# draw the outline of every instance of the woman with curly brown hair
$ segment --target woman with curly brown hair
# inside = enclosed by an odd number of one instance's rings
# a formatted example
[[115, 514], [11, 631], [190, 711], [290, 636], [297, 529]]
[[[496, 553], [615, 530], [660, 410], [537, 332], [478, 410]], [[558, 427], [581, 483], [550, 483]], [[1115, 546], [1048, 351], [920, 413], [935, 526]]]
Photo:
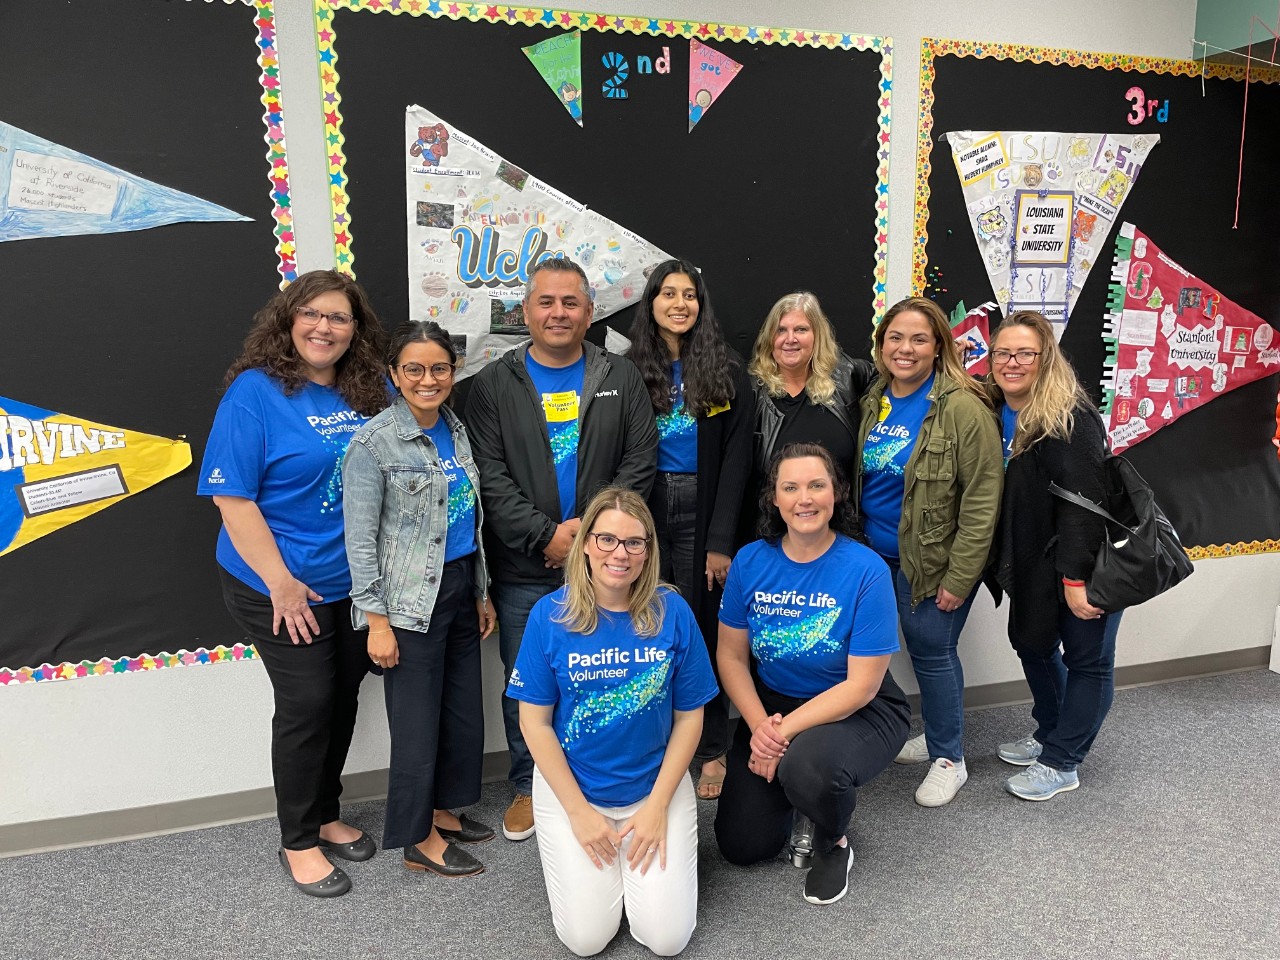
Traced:
[[344, 547], [341, 463], [351, 434], [390, 402], [383, 360], [383, 331], [361, 287], [336, 271], [311, 271], [280, 292], [257, 314], [240, 357], [232, 364], [206, 448], [198, 493], [212, 497], [224, 520], [216, 550], [225, 602], [236, 624], [253, 641], [274, 689], [272, 764], [281, 834], [280, 864], [298, 889], [309, 896], [334, 897], [350, 890], [350, 879], [326, 858], [324, 850], [343, 860], [365, 861], [376, 852], [372, 838], [339, 820], [340, 777], [354, 728], [359, 688], [369, 664], [364, 637], [351, 627], [350, 574]]

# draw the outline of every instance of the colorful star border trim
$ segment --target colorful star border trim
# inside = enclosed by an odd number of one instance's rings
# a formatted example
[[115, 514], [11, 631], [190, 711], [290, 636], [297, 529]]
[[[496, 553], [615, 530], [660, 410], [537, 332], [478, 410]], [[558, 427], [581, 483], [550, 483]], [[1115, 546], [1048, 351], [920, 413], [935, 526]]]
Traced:
[[335, 268], [355, 275], [342, 124], [333, 13], [339, 9], [480, 22], [516, 24], [553, 29], [573, 29], [667, 37], [880, 52], [880, 79], [877, 92], [878, 118], [877, 186], [874, 201], [875, 253], [873, 296], [874, 319], [878, 322], [886, 308], [888, 238], [890, 106], [892, 85], [892, 39], [864, 34], [728, 24], [690, 20], [609, 15], [547, 8], [421, 0], [316, 0], [315, 14], [323, 104], [334, 246]]
[[38, 667], [0, 668], [0, 687], [23, 684], [152, 671], [183, 666], [197, 666], [259, 659], [252, 645], [236, 644], [232, 647], [218, 646], [211, 650], [200, 648], [194, 651], [180, 650], [176, 653], [143, 654], [137, 657], [105, 658], [98, 661], [82, 661], [78, 663], [45, 664]]
[[297, 279], [296, 251], [281, 94], [280, 71], [274, 17], [274, 0], [254, 0], [255, 22], [258, 32], [256, 43], [259, 49], [258, 63], [261, 69], [260, 84], [262, 89], [263, 121], [266, 127], [267, 159], [269, 165], [270, 195], [279, 272], [282, 286]]
[[[933, 141], [934, 60], [941, 56], [1004, 59], [1118, 71], [1245, 80], [1246, 66], [1218, 64], [1201, 61], [1145, 57], [1123, 54], [1090, 52], [1016, 44], [987, 43], [979, 41], [950, 40], [925, 37], [922, 41], [920, 59], [920, 108], [918, 125], [912, 280], [912, 295], [924, 297], [926, 288], [929, 182]], [[1185, 550], [1192, 560], [1210, 559], [1276, 552], [1280, 552], [1280, 540], [1270, 540], [1190, 547]], [[1274, 82], [1280, 75], [1268, 70], [1267, 82]], [[1254, 71], [1253, 79], [1260, 80], [1260, 71]]]

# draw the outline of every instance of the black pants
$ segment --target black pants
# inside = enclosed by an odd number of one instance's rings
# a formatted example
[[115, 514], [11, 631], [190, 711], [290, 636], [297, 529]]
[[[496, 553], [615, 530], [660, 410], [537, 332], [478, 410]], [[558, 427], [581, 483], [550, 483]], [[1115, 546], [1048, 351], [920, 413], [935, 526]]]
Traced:
[[[660, 574], [662, 579], [676, 586], [682, 597], [697, 614], [704, 602], [699, 593], [706, 593], [705, 574], [706, 555], [694, 556], [697, 498], [697, 474], [677, 474], [658, 471], [648, 503], [654, 516], [660, 557]], [[694, 759], [700, 763], [721, 757], [726, 753], [729, 743], [728, 699], [722, 691], [703, 707], [703, 729]], [[719, 680], [716, 655], [717, 633], [704, 635], [717, 685]], [[718, 595], [720, 588], [717, 584], [715, 590]]]
[[[856, 805], [856, 790], [887, 768], [908, 738], [910, 712], [905, 696], [888, 673], [878, 694], [871, 702], [845, 719], [805, 730], [792, 740], [771, 783], [749, 770], [751, 732], [746, 723], [739, 723], [728, 755], [727, 772], [715, 820], [716, 840], [724, 857], [733, 864], [747, 865], [775, 857], [789, 838], [793, 810], [813, 820], [815, 852], [825, 853], [843, 836]], [[774, 693], [757, 680], [757, 690], [768, 714], [788, 714], [806, 701]]]
[[274, 690], [275, 710], [272, 722], [272, 767], [283, 848], [300, 851], [318, 846], [320, 825], [339, 819], [340, 779], [354, 730], [360, 685], [369, 667], [366, 636], [351, 627], [349, 598], [311, 607], [321, 632], [309, 643], [294, 644], [282, 624], [279, 636], [272, 634], [273, 607], [270, 598], [220, 569], [223, 597], [232, 618], [253, 643], [267, 671]]
[[481, 643], [475, 599], [473, 558], [469, 556], [446, 563], [427, 632], [423, 633], [394, 627], [399, 653], [398, 665], [383, 672], [384, 690], [390, 735], [390, 772], [383, 841], [384, 848], [406, 847], [424, 840], [430, 832], [434, 810], [470, 806], [480, 799], [484, 737], [481, 682]]

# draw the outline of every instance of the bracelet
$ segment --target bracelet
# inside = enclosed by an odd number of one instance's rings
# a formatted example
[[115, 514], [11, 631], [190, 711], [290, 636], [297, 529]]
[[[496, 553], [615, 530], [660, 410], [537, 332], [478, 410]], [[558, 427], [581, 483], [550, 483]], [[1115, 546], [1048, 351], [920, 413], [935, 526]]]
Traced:
[[1078, 587], [1086, 587], [1085, 581], [1072, 579], [1063, 576], [1062, 581], [1063, 586]]

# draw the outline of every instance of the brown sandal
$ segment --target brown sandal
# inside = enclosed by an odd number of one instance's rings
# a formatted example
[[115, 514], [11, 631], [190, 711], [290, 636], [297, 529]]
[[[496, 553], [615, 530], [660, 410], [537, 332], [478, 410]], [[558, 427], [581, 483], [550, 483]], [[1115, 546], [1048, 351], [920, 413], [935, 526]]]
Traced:
[[721, 794], [723, 784], [727, 770], [725, 755], [706, 762], [719, 764], [722, 770], [718, 776], [705, 773], [705, 764], [697, 784], [696, 792], [699, 799], [710, 800], [718, 799]]

